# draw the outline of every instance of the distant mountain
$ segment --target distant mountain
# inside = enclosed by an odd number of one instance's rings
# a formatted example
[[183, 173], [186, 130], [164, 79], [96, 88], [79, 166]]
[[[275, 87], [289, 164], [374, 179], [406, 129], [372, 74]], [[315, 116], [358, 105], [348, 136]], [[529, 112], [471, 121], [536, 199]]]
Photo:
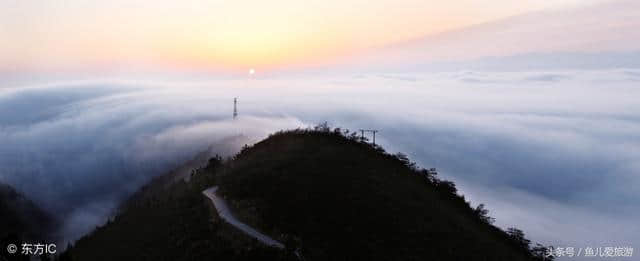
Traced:
[[[115, 218], [78, 241], [63, 257], [67, 260], [377, 260], [540, 260], [545, 248], [539, 247], [532, 249], [521, 231], [514, 228], [506, 232], [492, 225], [492, 220], [482, 206], [472, 208], [462, 196], [457, 195], [453, 182], [439, 180], [434, 172], [419, 168], [405, 156], [388, 154], [383, 149], [360, 140], [356, 134], [321, 126], [313, 130], [298, 130], [279, 132], [225, 160], [214, 156], [206, 166], [194, 171], [189, 182], [167, 176], [158, 178], [143, 188], [124, 204]], [[235, 216], [247, 224], [285, 244], [284, 250], [265, 246], [220, 219], [211, 203], [201, 192], [212, 186], [219, 186], [218, 194], [228, 202]]]
[[[41, 209], [33, 202], [9, 185], [0, 183], [0, 247], [2, 247], [2, 251], [0, 251], [0, 261], [3, 258], [9, 258], [5, 249], [8, 244], [14, 244], [19, 245], [24, 242], [50, 242], [51, 238], [51, 234], [57, 223], [53, 217]], [[15, 259], [15, 256], [10, 257]]]

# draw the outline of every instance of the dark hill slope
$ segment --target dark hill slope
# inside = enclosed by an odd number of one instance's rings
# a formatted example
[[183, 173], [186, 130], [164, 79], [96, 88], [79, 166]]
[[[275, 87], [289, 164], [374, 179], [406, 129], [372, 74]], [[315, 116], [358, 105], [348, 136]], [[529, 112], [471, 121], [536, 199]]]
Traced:
[[[57, 259], [61, 260], [89, 260], [93, 261], [106, 260], [165, 260], [169, 261], [190, 260], [286, 260], [289, 256], [284, 252], [264, 246], [254, 241], [221, 220], [217, 215], [211, 203], [201, 192], [212, 184], [212, 175], [221, 165], [220, 159], [212, 158], [204, 168], [198, 168], [197, 172], [206, 174], [191, 177], [189, 182], [185, 181], [181, 167], [164, 175], [155, 178], [124, 202], [115, 216], [102, 226], [98, 227], [92, 232], [78, 240]], [[189, 166], [195, 162], [188, 162]]]
[[57, 223], [53, 217], [41, 209], [33, 202], [10, 186], [5, 184], [0, 183], [0, 250], [0, 260], [7, 258], [11, 260], [16, 260], [16, 255], [8, 255], [5, 250], [8, 244], [14, 244], [18, 245], [23, 242], [28, 241], [47, 242], [44, 240], [51, 240], [51, 234], [54, 227]]
[[[506, 233], [490, 224], [490, 219], [483, 208], [472, 209], [462, 197], [457, 195], [453, 183], [439, 180], [427, 171], [417, 168], [404, 156], [387, 154], [381, 149], [360, 141], [353, 135], [321, 128], [317, 130], [296, 130], [277, 133], [251, 147], [246, 147], [235, 157], [225, 160], [213, 157], [205, 167], [196, 170], [188, 183], [169, 174], [159, 177], [143, 188], [123, 205], [119, 213], [112, 220], [76, 242], [75, 246], [64, 254], [64, 259], [85, 260], [375, 260], [535, 260], [525, 238], [519, 233]], [[266, 247], [221, 220], [214, 211], [211, 202], [200, 193], [210, 186], [220, 186], [219, 193], [227, 199], [237, 218], [288, 245], [285, 251]], [[295, 253], [300, 253], [302, 258], [295, 257]]]
[[435, 179], [428, 171], [416, 168], [406, 157], [387, 154], [381, 149], [359, 141], [355, 136], [326, 130], [322, 131], [299, 130], [278, 133], [259, 143], [242, 151], [217, 178], [222, 194], [233, 202], [237, 213], [244, 219], [272, 235], [287, 235], [280, 238], [300, 247], [304, 256], [311, 260], [528, 260], [533, 258], [528, 248], [523, 247], [522, 240], [513, 240], [510, 235], [491, 225], [485, 210], [471, 208], [464, 198], [457, 195], [453, 183]]

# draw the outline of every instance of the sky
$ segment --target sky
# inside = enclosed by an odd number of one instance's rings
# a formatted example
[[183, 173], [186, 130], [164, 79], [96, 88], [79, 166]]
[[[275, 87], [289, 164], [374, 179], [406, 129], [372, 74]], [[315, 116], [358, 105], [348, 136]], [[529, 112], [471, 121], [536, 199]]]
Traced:
[[[572, 247], [638, 246], [640, 242], [639, 179], [640, 163], [640, 47], [640, 2], [634, 0], [462, 1], [136, 1], [0, 1], [0, 181], [13, 186], [68, 222], [58, 231], [67, 239], [76, 238], [104, 221], [124, 198], [150, 179], [184, 162], [203, 150], [231, 154], [246, 143], [254, 142], [277, 130], [310, 126], [323, 121], [347, 129], [380, 129], [377, 139], [390, 152], [403, 152], [423, 167], [436, 167], [443, 178], [452, 180], [473, 206], [484, 202], [500, 228], [519, 227], [535, 242]], [[232, 98], [239, 97], [239, 120], [230, 121]]]
[[526, 0], [520, 1], [498, 0], [489, 3], [479, 0], [435, 1], [428, 0], [330, 1], [299, 1], [291, 0], [269, 1], [202, 1], [198, 0], [172, 1], [146, 1], [138, 0], [90, 1], [82, 0], [60, 1], [27, 1], [1, 0], [0, 5], [0, 37], [2, 44], [0, 51], [0, 70], [15, 72], [46, 72], [111, 71], [121, 68], [145, 70], [199, 70], [217, 72], [245, 71], [249, 68], [268, 70], [330, 64], [355, 55], [374, 52], [388, 45], [542, 10], [554, 10], [592, 5], [602, 1], [590, 0]]
[[[592, 3], [586, 1], [582, 4], [561, 8], [545, 9], [443, 32], [418, 38], [384, 47], [379, 49], [356, 62], [389, 68], [399, 65], [423, 65], [439, 61], [438, 66], [442, 66], [442, 62], [467, 62], [478, 60], [482, 63], [486, 63], [487, 58], [510, 58], [500, 60], [503, 70], [508, 68], [518, 60], [512, 57], [523, 58], [518, 62], [540, 63], [532, 59], [545, 57], [547, 66], [564, 64], [573, 62], [573, 67], [586, 63], [594, 64], [590, 60], [596, 56], [602, 66], [621, 66], [625, 56], [638, 51], [637, 43], [640, 39], [640, 33], [637, 29], [640, 25], [640, 2], [623, 0]], [[619, 61], [616, 65], [615, 60]]]

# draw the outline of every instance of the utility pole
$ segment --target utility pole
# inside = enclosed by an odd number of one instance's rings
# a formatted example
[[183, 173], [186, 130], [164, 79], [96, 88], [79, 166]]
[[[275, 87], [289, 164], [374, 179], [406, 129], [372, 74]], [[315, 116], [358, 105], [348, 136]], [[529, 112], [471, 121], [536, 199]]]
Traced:
[[372, 138], [373, 136], [372, 143], [374, 145], [376, 145], [375, 141], [376, 133], [380, 131], [379, 130], [369, 129], [360, 129], [361, 133], [361, 140], [364, 141], [365, 139], [364, 133], [367, 132], [373, 133], [372, 134]]
[[237, 97], [235, 97], [233, 101], [233, 117], [234, 121], [236, 119], [238, 114], [237, 109]]
[[376, 138], [376, 132], [377, 134], [378, 130], [371, 130], [371, 131], [373, 134], [373, 143], [374, 147], [376, 145], [376, 141], [375, 136]]

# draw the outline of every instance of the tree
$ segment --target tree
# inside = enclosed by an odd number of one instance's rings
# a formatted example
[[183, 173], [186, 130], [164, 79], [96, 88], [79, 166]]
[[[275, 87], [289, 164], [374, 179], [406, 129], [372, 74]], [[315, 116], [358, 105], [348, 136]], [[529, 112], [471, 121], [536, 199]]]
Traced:
[[474, 210], [474, 212], [479, 219], [484, 222], [488, 224], [493, 224], [495, 221], [496, 220], [488, 215], [489, 211], [486, 209], [484, 204], [479, 204]]
[[[208, 168], [212, 169], [217, 167], [218, 166], [222, 164], [222, 157], [217, 154], [213, 157], [209, 159], [209, 163], [207, 167]], [[244, 146], [248, 147], [247, 145]], [[244, 150], [244, 147], [243, 148]]]
[[519, 229], [513, 227], [509, 227], [506, 232], [513, 241], [519, 246], [528, 250], [529, 248], [530, 240], [526, 239], [523, 231]]
[[552, 249], [552, 247], [548, 247], [538, 243], [537, 242], [536, 246], [531, 249], [532, 254], [537, 260], [550, 261], [555, 259], [555, 256], [549, 254]]
[[329, 125], [327, 121], [320, 123], [315, 126], [314, 129], [315, 131], [326, 132], [330, 132], [331, 130], [331, 129]]
[[412, 170], [416, 170], [417, 169], [416, 165], [417, 167], [416, 163], [411, 161], [406, 154], [400, 152], [396, 154], [395, 155], [395, 156], [403, 165], [412, 169]]
[[438, 190], [448, 194], [455, 195], [457, 192], [457, 188], [455, 187], [455, 183], [445, 180], [443, 181], [439, 181], [436, 183], [436, 187]]

